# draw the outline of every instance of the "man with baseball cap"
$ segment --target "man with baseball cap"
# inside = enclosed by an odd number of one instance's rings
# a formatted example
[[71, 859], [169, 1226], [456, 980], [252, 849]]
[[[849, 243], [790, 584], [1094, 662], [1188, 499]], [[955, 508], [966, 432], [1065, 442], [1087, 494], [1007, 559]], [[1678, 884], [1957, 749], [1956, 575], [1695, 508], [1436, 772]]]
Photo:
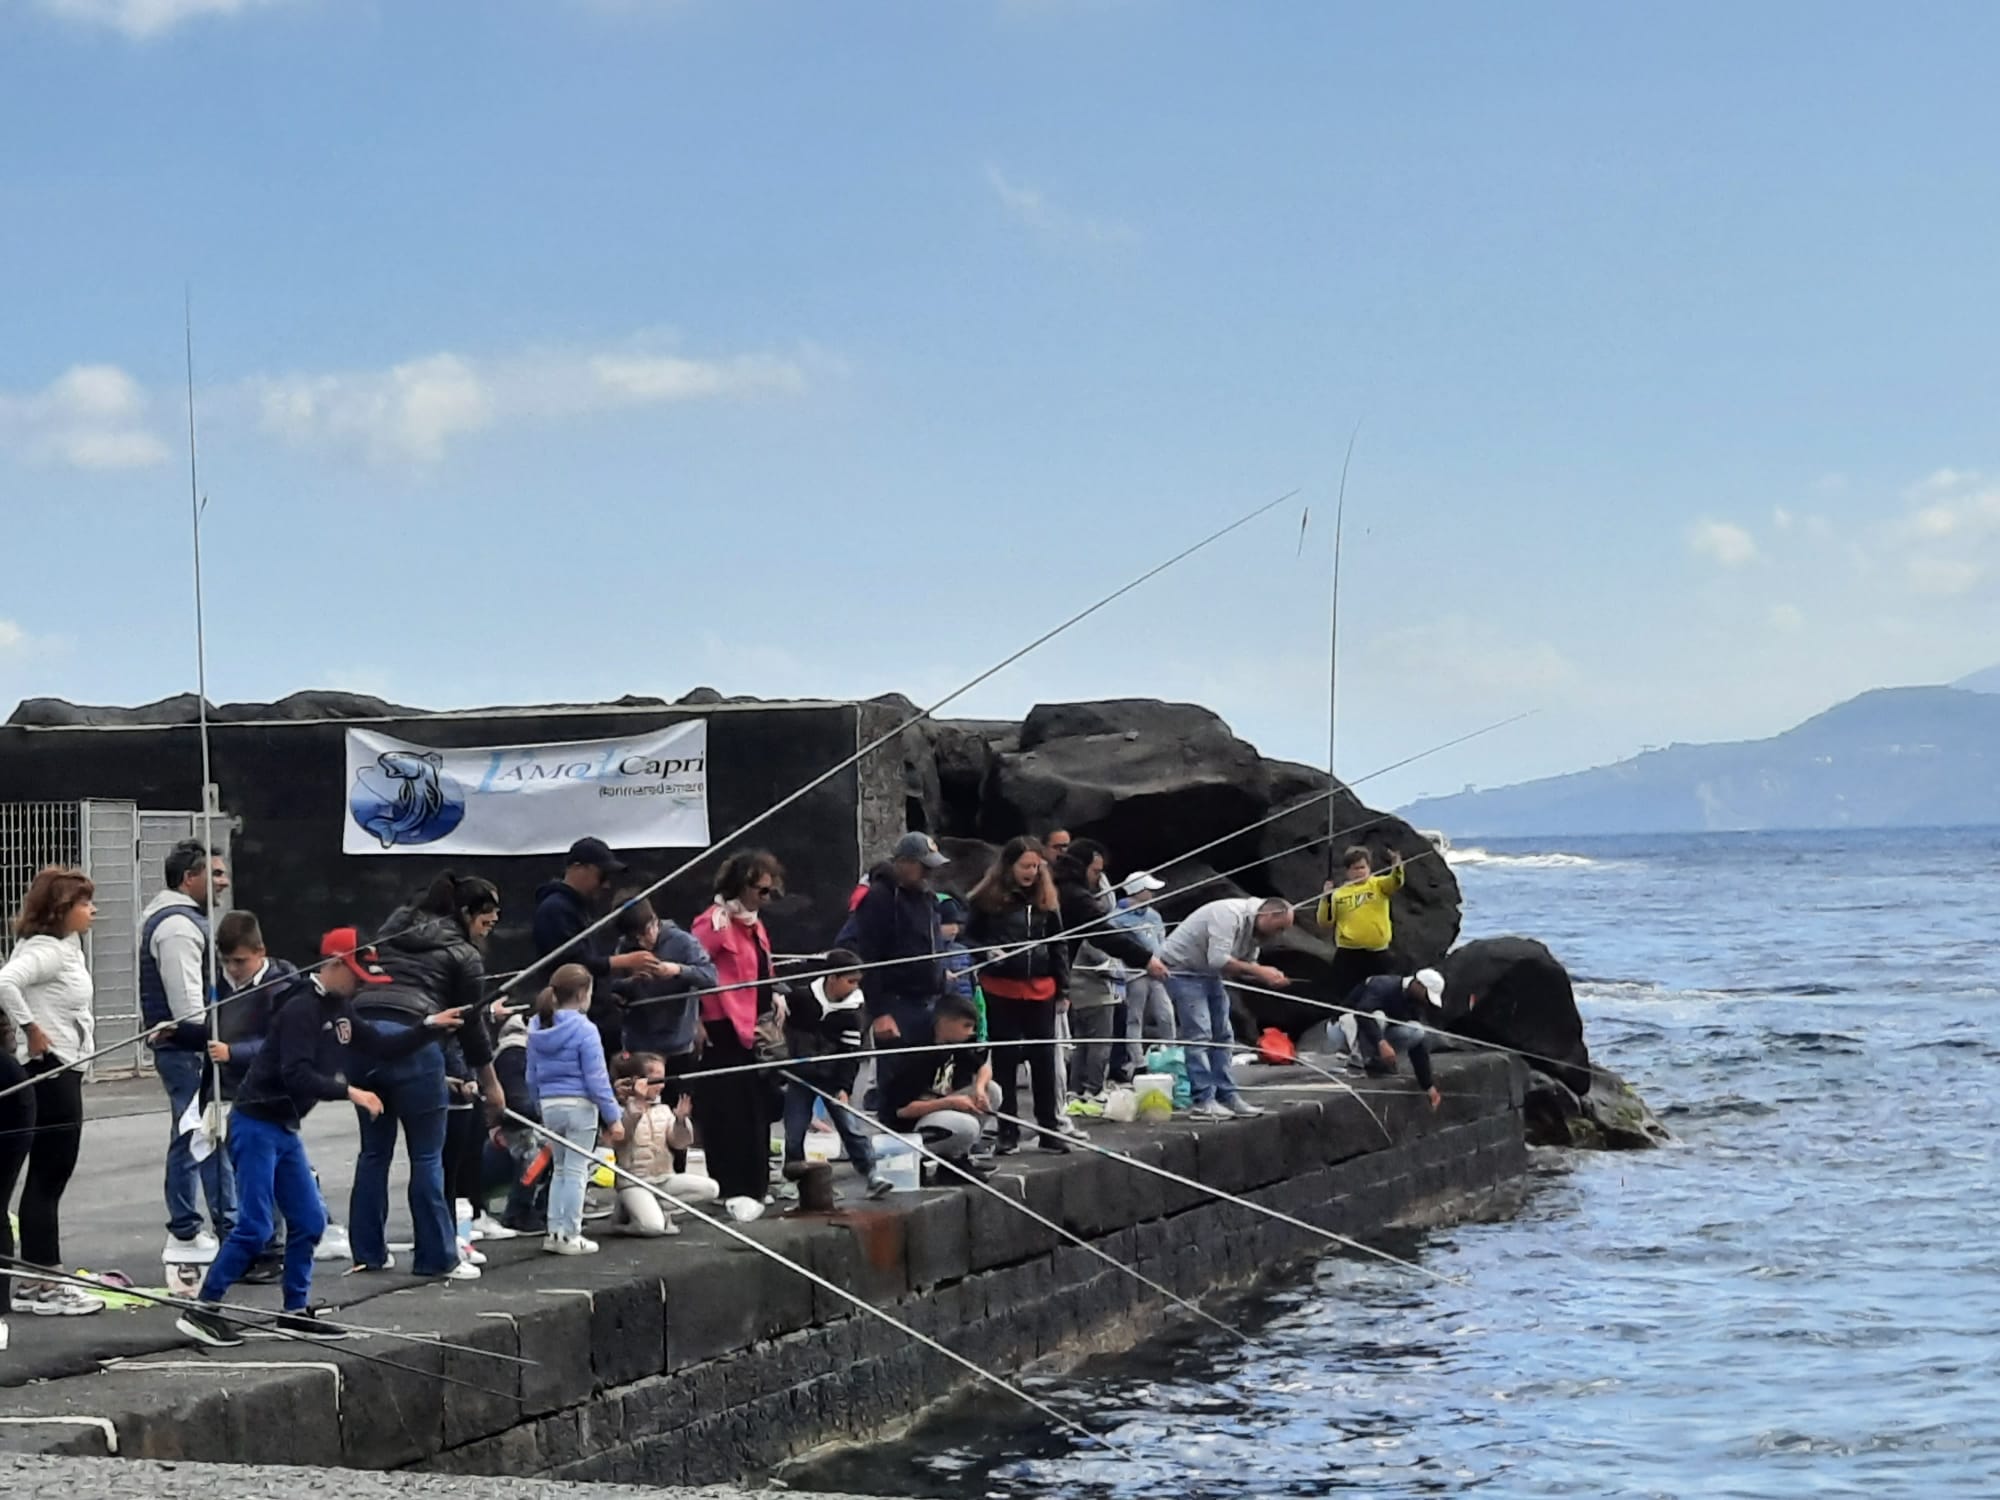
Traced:
[[203, 1307], [188, 1310], [177, 1321], [178, 1330], [200, 1342], [223, 1348], [242, 1343], [241, 1334], [217, 1306], [271, 1240], [278, 1214], [286, 1223], [281, 1332], [312, 1338], [339, 1339], [345, 1333], [326, 1325], [308, 1304], [315, 1250], [327, 1223], [325, 1206], [300, 1134], [301, 1122], [318, 1102], [346, 1100], [373, 1117], [383, 1111], [380, 1097], [347, 1082], [355, 1053], [379, 1063], [410, 1055], [463, 1023], [461, 1010], [434, 1013], [420, 1026], [380, 1029], [354, 1014], [353, 997], [365, 987], [391, 982], [351, 926], [327, 932], [320, 947], [321, 962], [280, 991], [269, 1032], [236, 1095], [226, 1144], [237, 1176], [239, 1198], [236, 1224], [211, 1265], [198, 1297]]
[[1370, 1075], [1393, 1075], [1397, 1070], [1399, 1052], [1408, 1054], [1419, 1087], [1425, 1090], [1433, 1111], [1441, 1106], [1441, 1094], [1434, 1084], [1428, 1042], [1429, 1031], [1442, 1026], [1445, 983], [1439, 971], [1427, 967], [1410, 976], [1376, 975], [1355, 986], [1345, 1001], [1354, 1022], [1355, 1044]]
[[888, 860], [870, 872], [867, 889], [843, 925], [837, 943], [856, 952], [872, 972], [864, 994], [871, 1030], [877, 1045], [890, 1045], [909, 1025], [928, 1024], [936, 998], [946, 986], [938, 903], [928, 886], [933, 872], [949, 863], [929, 834], [908, 831], [895, 845]]
[[600, 1030], [608, 1056], [619, 1051], [621, 1017], [611, 986], [616, 977], [660, 977], [664, 965], [651, 951], [617, 953], [617, 934], [608, 926], [579, 942], [574, 941], [607, 911], [616, 881], [628, 868], [601, 838], [583, 836], [569, 848], [563, 878], [545, 883], [537, 892], [531, 932], [544, 975], [523, 981], [522, 990], [531, 995], [547, 982], [546, 975], [564, 963], [580, 963], [593, 977], [591, 1018]]

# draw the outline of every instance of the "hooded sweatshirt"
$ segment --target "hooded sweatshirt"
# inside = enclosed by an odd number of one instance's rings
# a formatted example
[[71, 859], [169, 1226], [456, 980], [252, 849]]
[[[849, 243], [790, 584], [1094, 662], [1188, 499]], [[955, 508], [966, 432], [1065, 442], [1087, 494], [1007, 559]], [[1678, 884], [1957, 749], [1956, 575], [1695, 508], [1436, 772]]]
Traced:
[[867, 992], [867, 1015], [872, 1019], [891, 1013], [897, 1003], [928, 1005], [945, 989], [945, 974], [937, 899], [927, 888], [906, 888], [897, 883], [892, 866], [884, 863], [870, 872], [866, 891], [841, 930], [836, 943], [854, 949], [866, 964], [883, 966], [875, 970]]
[[833, 1060], [798, 1069], [800, 1076], [831, 1093], [852, 1093], [858, 1076], [865, 1023], [865, 994], [859, 987], [841, 1000], [829, 1000], [826, 991], [828, 976], [813, 979], [807, 987], [792, 989], [786, 1026], [788, 1047], [794, 1059], [825, 1058]]
[[564, 947], [601, 917], [589, 899], [580, 894], [564, 880], [556, 878], [538, 888], [532, 922], [532, 938], [539, 958], [557, 955], [552, 963], [538, 967], [541, 971], [526, 983], [531, 990], [547, 984], [555, 968], [571, 963], [581, 964], [595, 979], [592, 1002], [609, 1001], [610, 960], [616, 940], [608, 925], [581, 943]]
[[605, 1126], [618, 1122], [622, 1112], [613, 1091], [598, 1030], [582, 1012], [571, 1009], [557, 1009], [552, 1022], [545, 1026], [539, 1017], [530, 1023], [527, 1040], [527, 1082], [539, 1105], [553, 1098], [584, 1098], [595, 1103]]
[[[164, 999], [164, 1014], [143, 1016], [149, 1026], [168, 1020], [184, 1023], [201, 1021], [207, 1008], [207, 962], [209, 938], [205, 908], [180, 891], [163, 889], [148, 903], [141, 914], [140, 989], [143, 1012], [146, 1008], [148, 989], [156, 982]], [[171, 1048], [203, 1045], [185, 1039], [178, 1033], [160, 1044]]]

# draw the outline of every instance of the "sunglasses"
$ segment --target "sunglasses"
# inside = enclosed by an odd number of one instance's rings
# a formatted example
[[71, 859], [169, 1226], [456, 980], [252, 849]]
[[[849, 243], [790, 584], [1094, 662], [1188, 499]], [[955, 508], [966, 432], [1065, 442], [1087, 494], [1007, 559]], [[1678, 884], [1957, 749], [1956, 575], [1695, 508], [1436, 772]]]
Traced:
[[775, 885], [767, 883], [750, 887], [749, 893], [762, 899], [769, 899], [775, 893]]

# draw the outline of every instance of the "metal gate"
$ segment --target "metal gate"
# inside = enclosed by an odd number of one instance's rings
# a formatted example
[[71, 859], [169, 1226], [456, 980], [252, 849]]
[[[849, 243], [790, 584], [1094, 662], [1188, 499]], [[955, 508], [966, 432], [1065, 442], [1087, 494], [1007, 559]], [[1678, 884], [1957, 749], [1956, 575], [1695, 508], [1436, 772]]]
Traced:
[[[140, 914], [163, 884], [165, 855], [181, 840], [202, 835], [200, 813], [141, 812], [133, 802], [92, 800], [78, 803], [0, 803], [0, 899], [6, 913], [0, 934], [0, 959], [12, 947], [12, 920], [36, 872], [50, 864], [81, 868], [93, 881], [98, 912], [84, 946], [93, 981], [97, 1044], [101, 1049], [128, 1039], [132, 1045], [99, 1059], [90, 1072], [93, 1077], [131, 1073], [144, 1065], [137, 985]], [[233, 822], [218, 816], [213, 823], [215, 852], [228, 856]], [[226, 892], [216, 902], [217, 913], [230, 909]]]

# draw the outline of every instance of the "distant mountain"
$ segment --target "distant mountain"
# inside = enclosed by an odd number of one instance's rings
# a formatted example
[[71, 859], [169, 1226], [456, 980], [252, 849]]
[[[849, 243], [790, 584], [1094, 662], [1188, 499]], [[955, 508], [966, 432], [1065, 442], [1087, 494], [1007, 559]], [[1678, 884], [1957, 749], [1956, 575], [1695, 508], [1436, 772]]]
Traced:
[[1441, 829], [1454, 839], [1582, 834], [2000, 824], [2000, 666], [1964, 679], [1958, 686], [1881, 689], [1862, 694], [1770, 739], [1732, 743], [1670, 746], [1616, 764], [1502, 788], [1422, 800], [1402, 811], [1418, 827]]

